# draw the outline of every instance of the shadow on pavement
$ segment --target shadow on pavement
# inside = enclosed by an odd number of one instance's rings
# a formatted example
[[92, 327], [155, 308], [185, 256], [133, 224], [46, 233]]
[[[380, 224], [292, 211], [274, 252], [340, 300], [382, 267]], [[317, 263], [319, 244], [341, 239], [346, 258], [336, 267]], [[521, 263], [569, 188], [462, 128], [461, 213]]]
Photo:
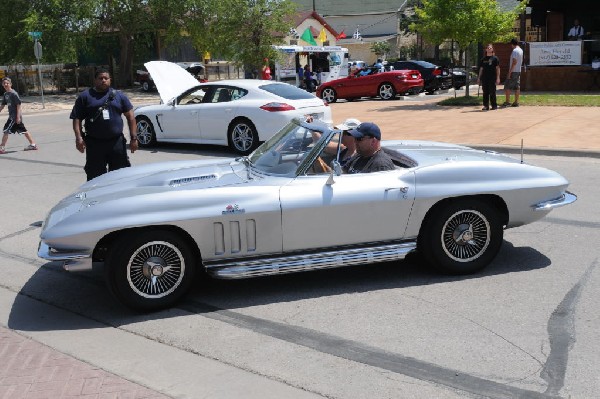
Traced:
[[[12, 306], [8, 323], [8, 328], [29, 331], [75, 330], [98, 327], [99, 323], [108, 327], [116, 327], [142, 321], [182, 317], [181, 311], [192, 309], [192, 313], [205, 313], [228, 309], [233, 309], [356, 293], [438, 284], [509, 273], [526, 272], [544, 268], [552, 264], [547, 257], [531, 247], [516, 247], [505, 241], [497, 258], [483, 272], [465, 276], [449, 276], [441, 275], [422, 266], [417, 255], [409, 256], [405, 261], [360, 266], [243, 280], [209, 280], [198, 281], [186, 298], [174, 308], [158, 312], [142, 314], [131, 311], [113, 298], [104, 284], [102, 270], [82, 273], [70, 273], [63, 271], [60, 264], [49, 263], [40, 268], [23, 287]], [[32, 305], [32, 299], [84, 317], [58, 319], [39, 314]]]

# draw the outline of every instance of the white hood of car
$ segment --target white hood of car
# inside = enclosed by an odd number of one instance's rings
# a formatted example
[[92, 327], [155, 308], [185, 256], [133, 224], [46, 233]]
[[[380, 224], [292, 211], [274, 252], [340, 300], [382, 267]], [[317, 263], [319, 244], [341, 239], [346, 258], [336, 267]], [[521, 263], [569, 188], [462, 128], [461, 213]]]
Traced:
[[161, 99], [164, 104], [186, 91], [198, 85], [199, 83], [190, 73], [177, 64], [166, 61], [151, 61], [144, 64], [151, 76], [159, 93]]

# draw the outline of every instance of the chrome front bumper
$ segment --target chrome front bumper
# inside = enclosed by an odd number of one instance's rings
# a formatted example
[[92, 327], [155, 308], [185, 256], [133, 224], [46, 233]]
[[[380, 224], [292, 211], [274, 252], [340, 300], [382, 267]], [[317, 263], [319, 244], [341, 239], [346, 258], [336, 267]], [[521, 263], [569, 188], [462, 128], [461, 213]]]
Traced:
[[541, 202], [532, 206], [534, 211], [548, 211], [552, 209], [560, 207], [571, 204], [577, 200], [577, 196], [570, 192], [566, 191], [561, 197], [547, 201]]
[[63, 268], [68, 271], [81, 271], [92, 270], [92, 254], [85, 252], [58, 252], [51, 249], [47, 244], [40, 240], [38, 251], [38, 257], [53, 262], [63, 262]]

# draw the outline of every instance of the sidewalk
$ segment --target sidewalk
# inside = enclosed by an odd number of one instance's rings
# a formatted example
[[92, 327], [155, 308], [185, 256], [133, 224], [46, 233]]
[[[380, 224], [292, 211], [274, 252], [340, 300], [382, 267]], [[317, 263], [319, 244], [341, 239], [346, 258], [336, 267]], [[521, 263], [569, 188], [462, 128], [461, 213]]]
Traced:
[[103, 399], [122, 398], [167, 399], [168, 397], [110, 373], [106, 372], [18, 334], [10, 329], [0, 326], [0, 399], [11, 399], [46, 398], [50, 399], [69, 398]]
[[[381, 127], [384, 139], [407, 139], [440, 141], [511, 152], [519, 151], [522, 140], [525, 153], [541, 153], [559, 155], [600, 157], [600, 134], [596, 134], [600, 123], [600, 107], [568, 107], [524, 106], [484, 112], [479, 106], [467, 107], [438, 106], [437, 102], [449, 96], [454, 96], [454, 90], [447, 93], [431, 96], [425, 95], [400, 97], [397, 101], [386, 101], [375, 99], [366, 99], [349, 102], [344, 100], [331, 104], [334, 123], [339, 123], [348, 118], [357, 118], [362, 121], [373, 121]], [[28, 114], [72, 109], [76, 95], [45, 95], [45, 108], [42, 108], [41, 97], [23, 97], [23, 112], [26, 118]], [[129, 89], [124, 91], [135, 106], [159, 103], [159, 98], [156, 92], [143, 92], [139, 89]], [[498, 104], [504, 101], [503, 90], [498, 90]], [[471, 86], [470, 95], [477, 96], [477, 86]], [[458, 92], [457, 96], [464, 96], [464, 89]], [[521, 96], [526, 97], [528, 92], [523, 92]]]

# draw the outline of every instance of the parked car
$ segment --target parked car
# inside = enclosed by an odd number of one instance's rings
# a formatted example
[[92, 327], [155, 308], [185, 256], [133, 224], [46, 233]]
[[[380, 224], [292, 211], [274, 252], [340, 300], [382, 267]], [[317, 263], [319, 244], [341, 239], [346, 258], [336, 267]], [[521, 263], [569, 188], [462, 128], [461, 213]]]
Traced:
[[228, 146], [238, 154], [248, 154], [261, 142], [269, 139], [292, 119], [309, 114], [314, 118], [332, 124], [331, 110], [323, 101], [312, 94], [288, 84], [272, 81], [250, 80], [224, 80], [199, 84], [191, 75], [175, 64], [164, 61], [152, 61], [145, 64], [154, 78], [162, 103], [155, 105], [139, 107], [134, 112], [137, 124], [139, 145], [144, 148], [160, 142], [167, 142], [209, 144]]
[[424, 91], [430, 94], [438, 90], [445, 90], [452, 87], [452, 77], [449, 70], [426, 61], [416, 60], [409, 60], [407, 61], [395, 61], [393, 64], [395, 70], [402, 69], [418, 70], [421, 74], [424, 81]]
[[467, 82], [467, 74], [465, 69], [459, 68], [451, 68], [452, 86], [455, 90], [458, 90], [465, 86]]
[[[64, 262], [66, 270], [84, 270], [102, 266], [109, 289], [124, 305], [143, 310], [154, 310], [171, 306], [188, 291], [196, 275], [205, 273], [215, 278], [234, 279], [398, 260], [416, 251], [430, 264], [444, 273], [464, 274], [477, 272], [493, 261], [503, 243], [503, 229], [525, 225], [542, 218], [555, 208], [575, 202], [576, 196], [566, 191], [569, 182], [556, 172], [522, 162], [505, 155], [451, 144], [422, 141], [382, 141], [383, 148], [395, 162], [396, 170], [359, 174], [343, 174], [339, 164], [341, 131], [320, 123], [308, 124], [298, 119], [291, 122], [247, 157], [234, 159], [172, 161], [124, 168], [103, 175], [84, 184], [54, 207], [43, 223], [38, 254], [43, 260]], [[330, 155], [331, 148], [337, 148], [337, 154]], [[328, 165], [322, 161], [333, 156]]]
[[[390, 100], [395, 98], [399, 94], [417, 94], [423, 90], [423, 80], [420, 73], [415, 70], [398, 70], [383, 72], [379, 72], [378, 67], [367, 67], [350, 76], [326, 82], [320, 85], [317, 90], [316, 95], [328, 103], [336, 102], [339, 99], [354, 99], [364, 97], [379, 97], [384, 100]], [[367, 75], [363, 75], [366, 71]]]
[[[176, 64], [185, 70], [193, 76], [200, 82], [205, 82], [207, 81], [204, 77], [205, 68], [203, 64], [198, 62], [177, 62]], [[147, 92], [149, 91], [156, 90], [156, 86], [152, 77], [148, 71], [144, 69], [136, 70], [136, 80], [140, 85], [143, 91]]]

